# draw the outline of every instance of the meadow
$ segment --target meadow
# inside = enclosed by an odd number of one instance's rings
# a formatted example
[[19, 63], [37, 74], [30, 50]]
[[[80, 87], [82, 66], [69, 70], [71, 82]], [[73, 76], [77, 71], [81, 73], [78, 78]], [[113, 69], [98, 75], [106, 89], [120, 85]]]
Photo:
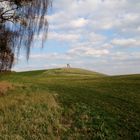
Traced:
[[0, 74], [0, 140], [140, 140], [140, 74], [132, 75], [113, 76], [109, 76], [95, 72], [76, 68], [59, 68], [57, 69], [43, 70], [24, 72], [16, 72]]

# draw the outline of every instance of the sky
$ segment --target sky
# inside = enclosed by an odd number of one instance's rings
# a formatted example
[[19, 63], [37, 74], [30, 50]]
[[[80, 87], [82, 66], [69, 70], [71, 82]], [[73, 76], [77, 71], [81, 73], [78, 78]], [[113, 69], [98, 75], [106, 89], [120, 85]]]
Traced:
[[40, 40], [43, 34], [40, 34], [36, 39], [31, 49], [30, 58], [27, 62], [25, 55], [24, 56], [25, 51], [21, 50], [20, 56], [16, 61], [14, 65], [13, 70], [18, 71], [24, 71], [42, 69], [57, 68], [62, 67], [66, 67], [66, 64], [70, 64], [71, 67], [82, 68], [91, 70], [111, 75], [128, 74], [140, 73], [140, 0], [53, 0], [52, 8], [49, 8], [48, 15], [44, 18], [48, 18], [49, 25], [48, 38], [43, 48], [41, 48], [41, 44]]

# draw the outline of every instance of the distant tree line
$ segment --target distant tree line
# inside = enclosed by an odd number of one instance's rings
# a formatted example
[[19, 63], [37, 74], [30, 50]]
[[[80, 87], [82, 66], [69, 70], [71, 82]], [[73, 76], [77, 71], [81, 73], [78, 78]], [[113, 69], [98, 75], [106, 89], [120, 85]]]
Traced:
[[36, 36], [40, 34], [40, 32], [43, 34], [42, 39], [42, 44], [43, 46], [43, 42], [47, 39], [48, 23], [46, 17], [48, 9], [48, 7], [51, 3], [51, 0], [0, 0], [0, 71], [4, 71], [11, 70], [13, 64], [15, 59], [15, 55], [19, 53], [21, 47], [25, 47], [26, 49], [26, 53], [27, 59], [29, 58], [30, 48], [35, 37]]

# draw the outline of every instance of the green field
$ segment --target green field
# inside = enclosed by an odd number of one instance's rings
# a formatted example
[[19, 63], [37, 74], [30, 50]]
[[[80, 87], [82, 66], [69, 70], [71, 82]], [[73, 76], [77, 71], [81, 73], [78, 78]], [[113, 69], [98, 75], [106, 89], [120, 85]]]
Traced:
[[0, 140], [140, 140], [140, 75], [113, 76], [109, 76], [102, 74], [90, 71], [79, 69], [69, 68], [71, 69], [61, 68], [59, 69], [55, 69], [35, 71], [25, 72], [0, 74]]

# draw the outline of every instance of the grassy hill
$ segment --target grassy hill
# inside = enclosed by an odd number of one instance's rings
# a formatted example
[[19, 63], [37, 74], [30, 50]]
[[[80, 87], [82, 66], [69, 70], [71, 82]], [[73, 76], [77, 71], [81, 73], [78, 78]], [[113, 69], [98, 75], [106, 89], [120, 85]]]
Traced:
[[0, 139], [5, 140], [43, 140], [49, 139], [54, 140], [59, 139], [78, 140], [88, 140], [92, 139], [99, 140], [127, 140], [140, 139], [140, 75], [113, 76], [109, 76], [102, 74], [90, 71], [79, 69], [69, 68], [71, 69], [61, 68], [59, 69], [54, 69], [35, 71], [6, 74], [0, 74]]

